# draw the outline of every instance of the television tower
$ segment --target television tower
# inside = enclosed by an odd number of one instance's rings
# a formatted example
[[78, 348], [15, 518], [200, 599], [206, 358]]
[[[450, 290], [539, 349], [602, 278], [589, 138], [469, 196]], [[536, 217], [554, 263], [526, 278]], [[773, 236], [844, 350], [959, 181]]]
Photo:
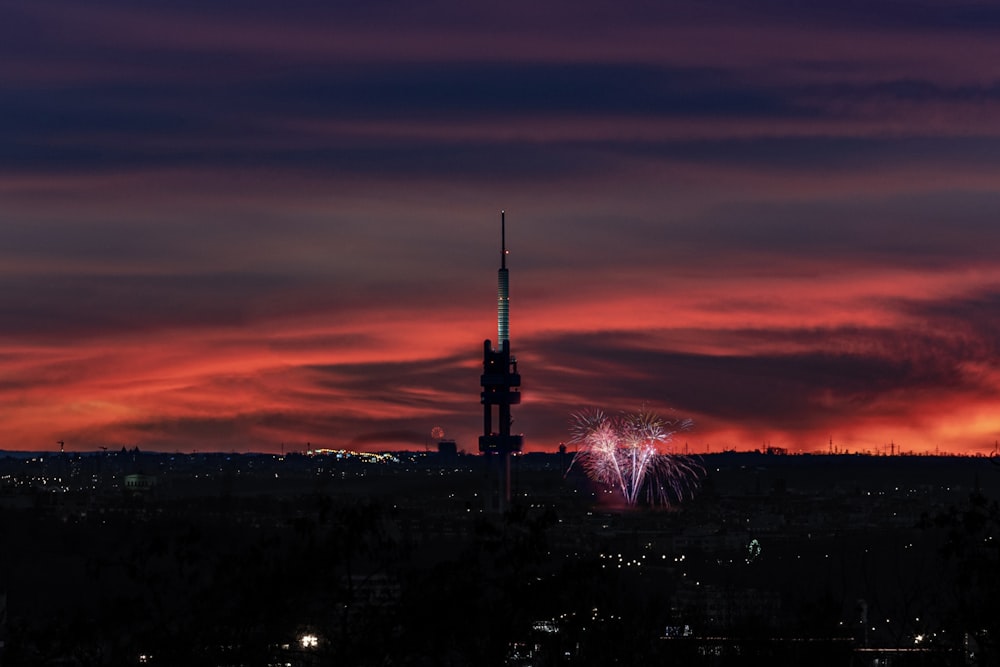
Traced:
[[484, 343], [484, 352], [481, 401], [484, 409], [484, 430], [479, 439], [479, 451], [489, 456], [498, 455], [502, 461], [502, 487], [499, 494], [498, 509], [502, 512], [511, 502], [511, 455], [521, 451], [524, 435], [512, 435], [510, 431], [512, 422], [511, 405], [520, 403], [520, 376], [517, 370], [516, 358], [511, 354], [509, 336], [509, 274], [506, 266], [505, 215], [501, 210], [501, 260], [498, 275], [497, 324], [498, 335], [496, 349], [488, 338]]

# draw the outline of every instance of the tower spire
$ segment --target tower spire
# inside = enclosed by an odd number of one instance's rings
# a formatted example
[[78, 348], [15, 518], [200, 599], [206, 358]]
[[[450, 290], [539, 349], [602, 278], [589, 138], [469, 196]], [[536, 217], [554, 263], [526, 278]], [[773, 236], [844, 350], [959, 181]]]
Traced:
[[506, 268], [506, 261], [505, 263], [507, 253], [505, 241], [505, 211], [501, 209], [501, 269]]
[[497, 306], [498, 320], [498, 327], [497, 348], [502, 349], [505, 344], [509, 342], [509, 276], [505, 261], [507, 252], [505, 240], [505, 214], [502, 209], [501, 214], [501, 266], [498, 273], [498, 302]]

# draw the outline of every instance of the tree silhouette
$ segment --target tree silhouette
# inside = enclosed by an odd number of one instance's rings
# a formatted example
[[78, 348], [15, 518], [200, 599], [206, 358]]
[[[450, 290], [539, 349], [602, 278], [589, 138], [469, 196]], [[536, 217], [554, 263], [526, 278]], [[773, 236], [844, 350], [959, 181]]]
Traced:
[[1000, 507], [996, 500], [990, 500], [980, 493], [975, 491], [963, 507], [951, 509], [937, 518], [936, 525], [945, 531], [942, 553], [944, 569], [946, 625], [950, 632], [951, 641], [957, 646], [970, 645], [970, 660], [973, 664], [988, 665], [1000, 664]]

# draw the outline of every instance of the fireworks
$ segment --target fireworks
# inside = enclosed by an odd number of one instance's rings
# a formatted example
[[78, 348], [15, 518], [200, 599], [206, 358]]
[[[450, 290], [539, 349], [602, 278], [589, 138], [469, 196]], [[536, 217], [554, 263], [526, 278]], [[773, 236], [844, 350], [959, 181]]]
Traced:
[[664, 450], [675, 433], [689, 429], [692, 425], [691, 420], [668, 420], [645, 410], [611, 416], [599, 410], [573, 414], [571, 421], [571, 442], [580, 446], [570, 467], [578, 461], [592, 480], [617, 488], [628, 505], [635, 505], [643, 495], [651, 503], [669, 504], [673, 500], [681, 500], [692, 492], [703, 469], [693, 459]]

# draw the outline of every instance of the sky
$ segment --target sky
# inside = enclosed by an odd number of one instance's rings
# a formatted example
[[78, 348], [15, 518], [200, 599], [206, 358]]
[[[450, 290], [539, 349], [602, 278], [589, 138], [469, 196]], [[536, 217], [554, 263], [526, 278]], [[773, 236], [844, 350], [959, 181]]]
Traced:
[[552, 451], [569, 438], [570, 417], [586, 409], [649, 410], [695, 422], [673, 445], [690, 453], [779, 446], [794, 451], [992, 453], [1000, 433], [1000, 5], [972, 0], [541, 2], [352, 2], [0, 0], [0, 449], [89, 451], [123, 446], [162, 451], [300, 451], [310, 448], [391, 449], [432, 447], [435, 426], [471, 454], [482, 426], [479, 380], [484, 339], [496, 339], [496, 273], [500, 257], [500, 209], [506, 210], [512, 345], [521, 372], [523, 399], [512, 424], [531, 451]]

